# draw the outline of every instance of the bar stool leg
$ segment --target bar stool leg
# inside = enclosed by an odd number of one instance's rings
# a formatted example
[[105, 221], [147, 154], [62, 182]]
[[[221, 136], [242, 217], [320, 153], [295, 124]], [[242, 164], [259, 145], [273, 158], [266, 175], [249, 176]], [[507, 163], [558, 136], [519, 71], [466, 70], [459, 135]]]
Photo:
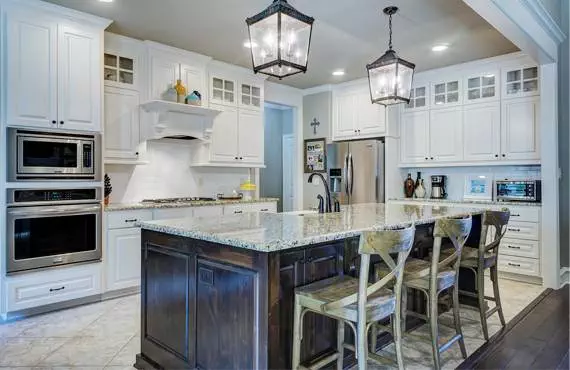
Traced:
[[401, 330], [405, 332], [406, 330], [406, 325], [407, 305], [408, 291], [405, 285], [402, 285], [401, 300]]
[[489, 338], [487, 325], [486, 314], [485, 300], [484, 298], [485, 294], [484, 283], [484, 270], [478, 268], [477, 273], [477, 289], [478, 303], [481, 322], [484, 339], [488, 341]]
[[345, 331], [345, 325], [344, 321], [338, 319], [337, 324], [338, 325], [337, 332], [337, 348], [338, 356], [339, 356], [337, 360], [337, 370], [343, 370], [344, 347]]
[[490, 270], [491, 277], [493, 284], [493, 288], [495, 300], [495, 303], [498, 308], [498, 312], [501, 324], [504, 326], [506, 325], [501, 302], [499, 290], [499, 289], [497, 266], [496, 265], [490, 268]]
[[440, 356], [439, 352], [438, 329], [438, 315], [437, 296], [437, 292], [429, 292], [428, 306], [430, 327], [432, 346], [434, 365], [434, 369], [439, 370], [440, 368]]
[[293, 338], [292, 361], [292, 369], [295, 370], [299, 368], [300, 362], [300, 355], [302, 335], [302, 321], [301, 323], [302, 308], [298, 301], [298, 297], [295, 297], [294, 317], [293, 328]]
[[402, 336], [402, 328], [401, 323], [400, 310], [396, 309], [395, 313], [392, 315], [391, 320], [393, 324], [392, 326], [393, 336], [395, 347], [398, 366], [399, 370], [404, 370], [404, 365], [402, 349], [402, 344], [401, 340]]
[[357, 324], [357, 340], [358, 366], [358, 370], [367, 370], [368, 345], [366, 325], [365, 319]]
[[461, 336], [459, 340], [458, 340], [461, 352], [464, 359], [467, 359], [467, 354], [461, 326], [460, 318], [459, 303], [459, 292], [458, 285], [457, 283], [453, 289], [453, 310], [455, 329], [457, 334]]
[[370, 352], [375, 353], [376, 353], [377, 341], [378, 329], [376, 321], [375, 323], [372, 323], [370, 329]]

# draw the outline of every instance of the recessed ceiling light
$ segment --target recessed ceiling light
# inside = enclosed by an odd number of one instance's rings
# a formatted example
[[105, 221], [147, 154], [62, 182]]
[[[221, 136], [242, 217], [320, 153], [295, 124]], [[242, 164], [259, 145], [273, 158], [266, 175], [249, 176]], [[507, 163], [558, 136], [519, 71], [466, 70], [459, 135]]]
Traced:
[[245, 46], [243, 47], [250, 48], [254, 47], [253, 48], [257, 47], [257, 44], [255, 42], [251, 43], [250, 41], [245, 41], [243, 45]]
[[334, 76], [342, 76], [346, 73], [345, 72], [344, 70], [335, 70], [337, 71], [333, 71], [332, 74]]
[[100, 2], [109, 3], [113, 2], [113, 0], [99, 0]]
[[448, 49], [448, 45], [443, 44], [439, 44], [432, 47], [432, 51], [437, 52], [443, 51], [447, 49]]

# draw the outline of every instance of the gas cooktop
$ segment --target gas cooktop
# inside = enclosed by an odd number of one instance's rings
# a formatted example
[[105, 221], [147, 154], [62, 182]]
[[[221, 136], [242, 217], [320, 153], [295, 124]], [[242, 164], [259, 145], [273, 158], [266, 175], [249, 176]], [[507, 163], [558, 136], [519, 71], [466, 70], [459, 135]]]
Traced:
[[142, 200], [142, 203], [155, 203], [159, 204], [170, 203], [183, 203], [190, 202], [215, 201], [217, 200], [213, 198], [203, 197], [180, 197], [178, 198], [172, 198], [150, 199], [146, 199]]

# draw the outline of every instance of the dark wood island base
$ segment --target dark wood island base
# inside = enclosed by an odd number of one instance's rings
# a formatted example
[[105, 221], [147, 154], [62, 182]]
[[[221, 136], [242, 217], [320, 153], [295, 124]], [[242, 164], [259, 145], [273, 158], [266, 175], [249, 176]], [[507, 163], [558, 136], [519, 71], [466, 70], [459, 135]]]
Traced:
[[[143, 369], [290, 369], [291, 363], [293, 304], [295, 287], [337, 275], [356, 273], [358, 265], [358, 237], [272, 252], [262, 252], [142, 229], [141, 331], [141, 352], [136, 359], [135, 368]], [[301, 362], [306, 361], [336, 350], [336, 321], [308, 313], [304, 320]], [[420, 258], [427, 256], [433, 241], [432, 235], [433, 223], [417, 226], [413, 255]], [[408, 303], [415, 311], [422, 312], [424, 303], [421, 296], [409, 296]], [[478, 241], [479, 216], [475, 215], [471, 240]], [[352, 353], [346, 350], [345, 367], [354, 363]], [[353, 342], [351, 330], [346, 329], [346, 342]]]

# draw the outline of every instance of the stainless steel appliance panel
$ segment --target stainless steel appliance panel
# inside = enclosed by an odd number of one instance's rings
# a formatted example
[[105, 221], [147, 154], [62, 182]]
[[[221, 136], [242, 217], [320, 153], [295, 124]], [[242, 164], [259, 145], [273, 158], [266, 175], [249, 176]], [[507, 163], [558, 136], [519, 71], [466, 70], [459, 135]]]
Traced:
[[511, 201], [534, 202], [541, 202], [541, 180], [496, 180], [495, 185], [496, 197], [497, 201]]

